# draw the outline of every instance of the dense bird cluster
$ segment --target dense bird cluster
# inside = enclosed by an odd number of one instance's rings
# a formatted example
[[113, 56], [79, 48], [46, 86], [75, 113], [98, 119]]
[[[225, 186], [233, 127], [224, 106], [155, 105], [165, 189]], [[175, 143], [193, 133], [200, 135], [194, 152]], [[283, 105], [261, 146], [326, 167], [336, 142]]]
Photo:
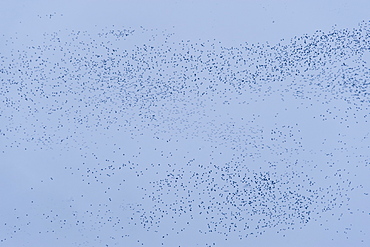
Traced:
[[[38, 181], [30, 180], [22, 205], [4, 205], [7, 216], [0, 220], [0, 243], [19, 243], [29, 234], [40, 234], [45, 238], [81, 246], [110, 246], [121, 243], [139, 244], [166, 243], [177, 236], [221, 236], [225, 240], [239, 239], [243, 241], [255, 236], [263, 237], [265, 233], [288, 234], [288, 229], [304, 229], [315, 222], [325, 227], [326, 218], [370, 217], [368, 209], [350, 201], [369, 200], [366, 185], [360, 171], [368, 170], [369, 156], [366, 152], [370, 145], [368, 127], [370, 59], [370, 24], [364, 21], [358, 27], [300, 36], [275, 44], [243, 44], [233, 47], [225, 47], [215, 40], [177, 40], [176, 35], [156, 30], [104, 29], [98, 33], [70, 30], [46, 33], [36, 41], [25, 41], [21, 34], [2, 38], [0, 58], [0, 156], [11, 150], [77, 153], [80, 158], [69, 162], [63, 157], [48, 166], [57, 171], [48, 173]], [[356, 230], [356, 242], [365, 244], [369, 237], [363, 229], [339, 224], [334, 230], [340, 235]], [[58, 198], [49, 199], [47, 187], [57, 189], [59, 185], [71, 189]], [[153, 242], [146, 242], [138, 232], [153, 234]], [[212, 244], [212, 239], [204, 238], [205, 245]], [[70, 238], [71, 231], [80, 236]], [[0, 160], [1, 167], [7, 165]]]

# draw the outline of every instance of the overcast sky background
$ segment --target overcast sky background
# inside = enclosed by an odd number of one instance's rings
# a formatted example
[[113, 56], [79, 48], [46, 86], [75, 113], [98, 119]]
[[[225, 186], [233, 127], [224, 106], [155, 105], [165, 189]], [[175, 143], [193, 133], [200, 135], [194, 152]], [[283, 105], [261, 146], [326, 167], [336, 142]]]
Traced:
[[[321, 54], [326, 66], [309, 67], [306, 78], [305, 64], [293, 63], [294, 73], [289, 71], [279, 80], [267, 78], [265, 72], [274, 74], [274, 65], [281, 62], [273, 59], [266, 65], [261, 55], [276, 54], [268, 47], [281, 43], [276, 49], [294, 55], [294, 38], [307, 35], [308, 39], [316, 39], [318, 31], [325, 33], [362, 27], [369, 35], [368, 1], [102, 1], [0, 1], [0, 101], [0, 197], [0, 246], [162, 246], [315, 246], [370, 246], [369, 227], [369, 135], [367, 118], [369, 98], [366, 94], [370, 68], [369, 36], [342, 47], [334, 42], [324, 45], [328, 56]], [[231, 66], [216, 75], [214, 71], [203, 75], [204, 84], [225, 77], [225, 83], [220, 83], [212, 90], [201, 83], [191, 92], [176, 85], [193, 85], [191, 70], [198, 73], [197, 62], [181, 62], [176, 66], [167, 69], [161, 57], [142, 49], [145, 45], [160, 53], [170, 48], [176, 54], [200, 55], [197, 49], [212, 53], [222, 65], [220, 55], [228, 48], [249, 47], [261, 53], [240, 53], [255, 64], [245, 67], [246, 79], [256, 72], [255, 84], [235, 91], [232, 82], [242, 78], [242, 69]], [[285, 184], [273, 191], [277, 198], [285, 193], [294, 192], [292, 197], [268, 201], [267, 208], [275, 207], [293, 216], [264, 213], [249, 215], [253, 211], [247, 208], [237, 211], [230, 201], [241, 202], [258, 187], [241, 178], [268, 173], [272, 180], [292, 184], [292, 188]], [[141, 82], [145, 87], [136, 92], [138, 76], [134, 69], [127, 71], [124, 63], [116, 67], [121, 77], [111, 72], [103, 73], [110, 54], [104, 46], [114, 54], [130, 54], [121, 61], [132, 61], [141, 56], [157, 66]], [[307, 212], [301, 209], [287, 210], [298, 197], [304, 198], [300, 205], [312, 207], [311, 220], [304, 224], [298, 218]], [[209, 214], [219, 220], [222, 212], [231, 217], [218, 224], [216, 231], [207, 232], [212, 222], [203, 207], [204, 203], [219, 212]], [[66, 55], [49, 52], [47, 46], [60, 48], [73, 53]], [[336, 36], [339, 42], [357, 39], [344, 32]], [[194, 206], [193, 213], [179, 213], [187, 205], [180, 197]], [[305, 189], [316, 190], [318, 196], [311, 205], [307, 199], [312, 193]], [[268, 222], [265, 233], [260, 234], [261, 222]], [[226, 226], [237, 225], [239, 230], [231, 233]], [[128, 36], [118, 38], [116, 30], [121, 30]], [[83, 63], [95, 66], [93, 71], [81, 66]], [[340, 78], [356, 83], [343, 85]], [[266, 192], [259, 201], [273, 196]], [[51, 95], [60, 89], [64, 92], [55, 97]], [[245, 223], [252, 228], [240, 231]], [[181, 73], [189, 77], [180, 82]], [[331, 47], [340, 47], [338, 51], [329, 51]], [[359, 87], [363, 94], [354, 96]], [[233, 220], [230, 214], [241, 213]], [[188, 186], [182, 188], [175, 179]], [[303, 76], [294, 75], [298, 70]]]

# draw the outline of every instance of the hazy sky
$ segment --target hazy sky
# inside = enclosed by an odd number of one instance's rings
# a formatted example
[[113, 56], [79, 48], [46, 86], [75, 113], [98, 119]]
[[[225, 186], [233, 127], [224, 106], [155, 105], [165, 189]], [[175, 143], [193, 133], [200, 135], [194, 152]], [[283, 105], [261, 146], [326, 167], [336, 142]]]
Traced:
[[367, 1], [108, 1], [19, 1], [0, 1], [0, 197], [0, 246], [269, 246], [369, 246], [370, 238], [367, 229], [369, 222], [369, 156], [367, 152], [370, 145], [368, 126], [369, 99], [367, 86], [370, 78], [370, 27]]

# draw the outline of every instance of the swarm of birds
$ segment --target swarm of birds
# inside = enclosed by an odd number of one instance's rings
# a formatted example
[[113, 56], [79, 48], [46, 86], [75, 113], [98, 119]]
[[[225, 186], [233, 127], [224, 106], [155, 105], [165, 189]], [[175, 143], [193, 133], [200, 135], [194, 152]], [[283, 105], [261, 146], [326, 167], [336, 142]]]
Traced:
[[[178, 40], [175, 35], [164, 31], [143, 29], [105, 28], [96, 34], [88, 31], [61, 30], [45, 34], [35, 43], [17, 33], [12, 37], [2, 36], [0, 59], [0, 157], [13, 150], [64, 154], [49, 163], [50, 171], [24, 181], [27, 188], [16, 190], [16, 202], [4, 200], [0, 223], [0, 243], [6, 246], [42, 241], [55, 241], [66, 246], [110, 246], [123, 244], [144, 246], [164, 245], [180, 236], [190, 236], [187, 241], [198, 239], [206, 246], [223, 245], [221, 241], [246, 241], [253, 237], [264, 238], [265, 234], [287, 235], [297, 229], [305, 229], [318, 223], [336, 239], [341, 236], [357, 246], [369, 244], [370, 238], [365, 229], [356, 228], [356, 224], [327, 226], [328, 217], [339, 221], [353, 217], [369, 220], [369, 207], [359, 206], [358, 201], [369, 202], [363, 171], [368, 171], [370, 158], [367, 151], [370, 145], [368, 126], [370, 67], [370, 22], [362, 22], [355, 28], [308, 34], [275, 44], [241, 44], [234, 47], [226, 47], [216, 40]], [[26, 159], [24, 166], [39, 166]], [[5, 157], [0, 163], [1, 167], [8, 166]], [[188, 242], [179, 242], [178, 246], [190, 246]]]

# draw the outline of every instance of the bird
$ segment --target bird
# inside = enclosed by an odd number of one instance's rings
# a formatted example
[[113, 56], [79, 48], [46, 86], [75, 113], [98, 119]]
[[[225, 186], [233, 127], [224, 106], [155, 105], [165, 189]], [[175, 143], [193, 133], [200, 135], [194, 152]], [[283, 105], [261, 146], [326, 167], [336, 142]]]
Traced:
[[[295, 36], [275, 44], [262, 43], [250, 44], [242, 41], [231, 48], [214, 39], [183, 39], [160, 29], [106, 27], [101, 30], [57, 30], [43, 34], [40, 43], [36, 44], [18, 34], [3, 37], [3, 50], [0, 55], [1, 88], [0, 155], [18, 149], [38, 153], [42, 151], [62, 153], [49, 165], [60, 172], [43, 171], [27, 184], [25, 201], [20, 204], [5, 200], [4, 218], [0, 227], [0, 241], [8, 247], [18, 241], [31, 241], [31, 235], [70, 246], [121, 245], [134, 242], [142, 246], [165, 245], [171, 239], [183, 237], [184, 241], [200, 239], [200, 246], [223, 245], [229, 241], [251, 241], [256, 238], [265, 239], [269, 236], [284, 238], [317, 224], [333, 239], [345, 234], [356, 243], [370, 243], [368, 234], [356, 226], [340, 223], [347, 217], [368, 217], [368, 210], [350, 200], [367, 200], [368, 192], [361, 171], [368, 169], [368, 92], [369, 67], [367, 59], [369, 47], [369, 22], [363, 22], [352, 29], [336, 29]], [[51, 196], [50, 188], [68, 187], [66, 181], [72, 181], [73, 189], [60, 198]], [[73, 153], [79, 154], [73, 163], [67, 159]], [[16, 196], [21, 197], [22, 193], [17, 191]]]

